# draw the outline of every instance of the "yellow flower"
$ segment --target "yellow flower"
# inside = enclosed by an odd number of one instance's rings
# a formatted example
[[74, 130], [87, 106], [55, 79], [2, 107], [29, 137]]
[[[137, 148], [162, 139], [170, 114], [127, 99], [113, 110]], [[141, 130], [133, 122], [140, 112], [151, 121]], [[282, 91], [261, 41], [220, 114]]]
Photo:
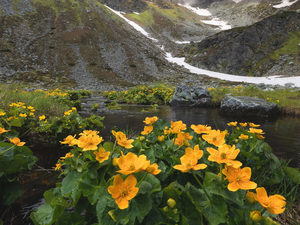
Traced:
[[211, 130], [211, 127], [206, 125], [196, 125], [192, 124], [191, 127], [197, 134], [206, 133]]
[[25, 113], [20, 113], [19, 116], [22, 117], [27, 117], [27, 114]]
[[44, 120], [46, 118], [45, 115], [41, 115], [43, 116], [39, 116], [39, 121]]
[[247, 135], [242, 134], [238, 137], [243, 140], [248, 140], [249, 136]]
[[245, 123], [239, 123], [242, 127], [246, 127], [247, 125], [246, 121]]
[[174, 208], [176, 205], [176, 201], [174, 199], [170, 198], [167, 200], [167, 204], [170, 208]]
[[158, 120], [158, 117], [154, 116], [155, 117], [146, 117], [144, 121], [142, 121], [148, 125], [150, 125], [154, 123]]
[[75, 138], [76, 135], [72, 136], [73, 135], [69, 135], [62, 141], [59, 142], [62, 144], [69, 144], [67, 145], [72, 146], [76, 144], [77, 144], [78, 140], [76, 139]]
[[112, 198], [114, 198], [116, 203], [120, 209], [125, 209], [129, 207], [129, 200], [133, 199], [136, 195], [138, 192], [139, 188], [135, 187], [137, 183], [136, 179], [133, 175], [129, 175], [124, 181], [120, 175], [118, 173], [114, 179], [113, 186], [109, 186], [108, 188], [108, 192], [112, 195]]
[[117, 141], [119, 145], [124, 147], [128, 149], [133, 147], [133, 145], [131, 143], [135, 140], [131, 139], [127, 140], [129, 139], [127, 139], [125, 134], [121, 134], [117, 139]]
[[174, 168], [181, 171], [182, 172], [188, 172], [192, 169], [193, 170], [197, 170], [204, 169], [208, 166], [205, 164], [197, 164], [198, 162], [198, 160], [195, 154], [192, 154], [189, 156], [185, 154], [180, 158], [181, 164], [182, 165], [176, 165], [172, 167]]
[[78, 140], [78, 144], [77, 142], [78, 147], [82, 148], [82, 151], [92, 150], [96, 150], [98, 148], [98, 144], [100, 144], [103, 140], [103, 138], [98, 136], [99, 135], [87, 135], [89, 136], [82, 135]]
[[156, 175], [160, 173], [161, 171], [162, 170], [158, 169], [158, 165], [156, 163], [152, 163], [154, 164], [148, 166], [146, 170], [146, 172], [153, 174], [151, 175]]
[[11, 130], [5, 130], [5, 128], [0, 127], [0, 134], [10, 131]]
[[59, 157], [62, 159], [65, 159], [69, 157], [73, 157], [74, 155], [75, 154], [71, 154], [69, 151], [69, 153], [65, 153], [67, 154], [63, 157]]
[[84, 130], [83, 132], [79, 134], [79, 135], [83, 136], [81, 135], [89, 136], [87, 135], [92, 135], [93, 136], [98, 134], [100, 132], [98, 131], [88, 130]]
[[240, 189], [244, 190], [255, 189], [257, 186], [258, 185], [254, 182], [250, 181], [251, 175], [251, 168], [249, 167], [244, 167], [243, 169], [239, 168], [235, 168], [230, 166], [226, 169], [224, 169], [222, 170], [223, 174], [225, 174], [229, 182], [228, 186], [228, 190], [235, 192], [236, 191]]
[[98, 162], [101, 163], [109, 158], [110, 153], [109, 151], [107, 152], [106, 153], [104, 148], [100, 148], [99, 150], [94, 152], [94, 153], [96, 156], [96, 160], [100, 161]]
[[258, 211], [254, 211], [250, 212], [250, 217], [252, 220], [253, 221], [257, 223], [261, 221], [262, 219], [261, 213]]
[[28, 109], [32, 112], [34, 112], [35, 111], [34, 107], [30, 106], [28, 106], [27, 109]]
[[153, 126], [151, 125], [147, 126], [145, 126], [144, 129], [145, 130], [140, 133], [143, 135], [147, 135], [153, 131]]
[[225, 142], [225, 134], [220, 132], [220, 130], [212, 130], [207, 133], [207, 134], [202, 136], [203, 139], [209, 143], [214, 145], [216, 146], [220, 146], [224, 144]]
[[261, 125], [257, 125], [253, 123], [249, 122], [249, 124], [248, 122], [249, 126], [254, 127], [259, 127]]
[[141, 171], [145, 165], [146, 164], [147, 164], [145, 169], [149, 166], [150, 162], [151, 161], [147, 161], [147, 159], [145, 155], [140, 155], [139, 157], [136, 155], [130, 152], [125, 156], [124, 155], [121, 151], [122, 155], [118, 160], [118, 162], [117, 162], [120, 169], [118, 172], [123, 174], [126, 175], [134, 173], [137, 173]]
[[2, 116], [6, 115], [6, 113], [2, 111], [0, 112], [0, 116]]
[[61, 164], [57, 163], [59, 164], [56, 164], [56, 167], [53, 167], [55, 170], [56, 171], [60, 169], [61, 169]]
[[69, 111], [65, 111], [64, 114], [64, 116], [70, 115], [70, 112]]
[[35, 117], [34, 113], [30, 113], [29, 116]]
[[210, 154], [210, 155], [208, 158], [209, 161], [217, 162], [219, 164], [225, 163], [228, 166], [232, 166], [235, 168], [241, 167], [242, 163], [236, 160], [233, 160], [236, 158], [240, 151], [239, 149], [235, 149], [235, 145], [232, 146], [228, 145], [224, 144], [226, 145], [219, 146], [218, 149], [218, 150], [211, 148], [208, 147], [207, 150]]
[[158, 136], [158, 141], [162, 142], [162, 140], [163, 142], [165, 138], [162, 134], [162, 136]]
[[265, 137], [259, 134], [256, 134], [256, 137], [261, 140], [265, 138]]
[[185, 155], [190, 156], [188, 157], [194, 156], [198, 159], [199, 159], [203, 156], [203, 152], [204, 151], [200, 150], [199, 145], [194, 146], [194, 149], [193, 149], [189, 147], [185, 149]]
[[25, 142], [21, 142], [21, 140], [17, 137], [12, 138], [14, 139], [9, 138], [10, 142], [18, 146], [22, 146], [26, 143]]
[[173, 139], [175, 145], [178, 145], [180, 148], [184, 143], [185, 138], [184, 135], [182, 133], [178, 133], [177, 136], [177, 138]]
[[186, 130], [186, 124], [185, 124], [181, 121], [177, 121], [175, 122], [171, 121], [171, 125], [172, 131], [171, 129], [172, 133], [179, 133], [183, 130]]
[[251, 128], [250, 127], [249, 132], [255, 134], [260, 134], [258, 135], [264, 134], [262, 129], [259, 129]]
[[72, 107], [72, 111], [76, 112], [77, 110], [77, 108], [76, 107]]
[[269, 197], [268, 196], [266, 191], [264, 187], [262, 187], [256, 189], [256, 200], [260, 203], [263, 208], [267, 209], [270, 213], [275, 214], [279, 214], [285, 211], [285, 208], [284, 208], [286, 204], [285, 199], [283, 196], [279, 195], [273, 195]]
[[237, 122], [231, 122], [226, 125], [230, 126], [237, 126]]

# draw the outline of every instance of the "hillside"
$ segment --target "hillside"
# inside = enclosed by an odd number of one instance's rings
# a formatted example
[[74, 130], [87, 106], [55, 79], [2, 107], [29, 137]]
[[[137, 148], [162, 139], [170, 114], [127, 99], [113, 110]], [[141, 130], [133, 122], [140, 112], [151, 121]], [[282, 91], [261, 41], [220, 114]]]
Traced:
[[299, 54], [300, 32], [300, 14], [294, 11], [282, 11], [274, 15], [266, 18], [250, 26], [240, 27], [218, 33], [209, 37], [198, 43], [185, 47], [181, 55], [187, 57], [187, 62], [194, 66], [205, 69], [226, 73], [247, 76], [259, 76], [279, 74], [299, 75]]

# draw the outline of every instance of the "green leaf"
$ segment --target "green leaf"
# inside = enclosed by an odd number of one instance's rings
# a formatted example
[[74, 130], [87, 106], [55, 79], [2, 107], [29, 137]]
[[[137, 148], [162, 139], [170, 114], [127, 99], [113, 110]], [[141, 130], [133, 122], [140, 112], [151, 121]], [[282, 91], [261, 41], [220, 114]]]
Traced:
[[202, 225], [203, 223], [202, 218], [202, 214], [201, 212], [196, 206], [193, 202], [193, 200], [190, 195], [189, 196], [186, 192], [182, 192], [182, 197], [181, 195], [182, 201], [182, 224], [195, 225]]
[[22, 127], [23, 123], [22, 122], [19, 118], [15, 119], [14, 119], [10, 125], [16, 127]]
[[166, 224], [165, 218], [162, 214], [156, 207], [152, 207], [152, 208], [145, 218], [144, 220], [144, 224], [147, 225], [153, 225]]
[[196, 204], [197, 206], [202, 212], [204, 216], [209, 223], [211, 225], [216, 225], [222, 223], [226, 221], [227, 212], [228, 213], [226, 204], [224, 200], [221, 196], [215, 195], [211, 193], [209, 194], [211, 201], [207, 197], [202, 189], [198, 189], [189, 183], [186, 185], [186, 189], [188, 193]]
[[112, 208], [109, 208], [108, 205], [114, 205], [112, 204], [113, 202], [116, 207], [116, 203], [114, 203], [114, 199], [112, 199], [110, 194], [108, 192], [106, 187], [102, 187], [100, 193], [100, 197], [98, 201], [96, 206], [97, 218], [100, 225], [113, 225], [117, 224], [111, 217], [108, 213]]
[[86, 218], [78, 213], [74, 212], [72, 213], [68, 212], [64, 212], [58, 219], [55, 223], [55, 225], [82, 225], [85, 219]]
[[49, 204], [45, 203], [45, 204], [36, 209], [31, 213], [30, 217], [32, 221], [33, 221], [35, 225], [49, 225], [54, 223], [61, 214], [63, 214], [65, 207], [58, 205], [57, 205], [52, 208]]
[[3, 197], [2, 201], [1, 201], [3, 205], [10, 205], [19, 197], [24, 193], [24, 189], [22, 185], [17, 182], [13, 182], [11, 183], [6, 183], [4, 187], [3, 187], [1, 191], [1, 195], [3, 195]]
[[142, 194], [144, 194], [151, 190], [152, 189], [152, 185], [149, 183], [145, 181], [142, 181], [140, 185], [139, 186], [139, 192], [137, 193]]
[[284, 167], [284, 171], [286, 175], [287, 175], [289, 179], [293, 181], [293, 183], [298, 184], [300, 184], [300, 173], [299, 169], [290, 167]]
[[203, 184], [203, 185], [206, 189], [208, 191], [216, 195], [222, 196], [224, 198], [231, 201], [240, 206], [242, 206], [244, 205], [244, 201], [245, 191], [239, 190], [235, 192], [229, 191], [227, 187], [224, 187], [221, 183], [220, 177], [217, 175], [213, 173], [209, 172], [205, 172], [205, 178]]
[[112, 151], [113, 149], [114, 143], [110, 142], [106, 142], [103, 144], [103, 148], [107, 151]]

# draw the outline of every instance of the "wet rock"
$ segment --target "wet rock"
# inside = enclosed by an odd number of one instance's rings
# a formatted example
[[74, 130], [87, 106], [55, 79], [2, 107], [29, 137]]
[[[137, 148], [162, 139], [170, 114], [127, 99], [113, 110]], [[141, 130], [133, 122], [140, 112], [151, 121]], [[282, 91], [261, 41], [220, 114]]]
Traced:
[[177, 86], [173, 97], [170, 102], [171, 107], [172, 106], [183, 106], [200, 107], [209, 105], [210, 102], [212, 97], [209, 93], [209, 91], [205, 88], [197, 87], [193, 87], [181, 84], [182, 85]]
[[227, 96], [222, 100], [221, 105], [219, 111], [220, 114], [230, 115], [243, 116], [249, 116], [268, 117], [275, 116], [279, 114], [278, 105], [259, 98], [250, 97], [246, 96]]

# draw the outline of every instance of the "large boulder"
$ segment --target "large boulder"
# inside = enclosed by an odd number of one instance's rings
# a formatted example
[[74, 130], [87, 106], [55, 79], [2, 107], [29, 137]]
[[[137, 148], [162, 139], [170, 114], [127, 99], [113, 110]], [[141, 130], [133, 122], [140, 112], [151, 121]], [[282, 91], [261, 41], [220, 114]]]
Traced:
[[200, 107], [209, 105], [210, 102], [212, 97], [207, 89], [208, 88], [192, 87], [183, 84], [176, 87], [174, 95], [170, 102], [171, 107], [172, 106], [185, 106]]
[[241, 116], [252, 116], [267, 117], [274, 116], [279, 114], [278, 105], [259, 98], [244, 96], [227, 96], [222, 100], [221, 105], [219, 111], [220, 114], [230, 115]]

